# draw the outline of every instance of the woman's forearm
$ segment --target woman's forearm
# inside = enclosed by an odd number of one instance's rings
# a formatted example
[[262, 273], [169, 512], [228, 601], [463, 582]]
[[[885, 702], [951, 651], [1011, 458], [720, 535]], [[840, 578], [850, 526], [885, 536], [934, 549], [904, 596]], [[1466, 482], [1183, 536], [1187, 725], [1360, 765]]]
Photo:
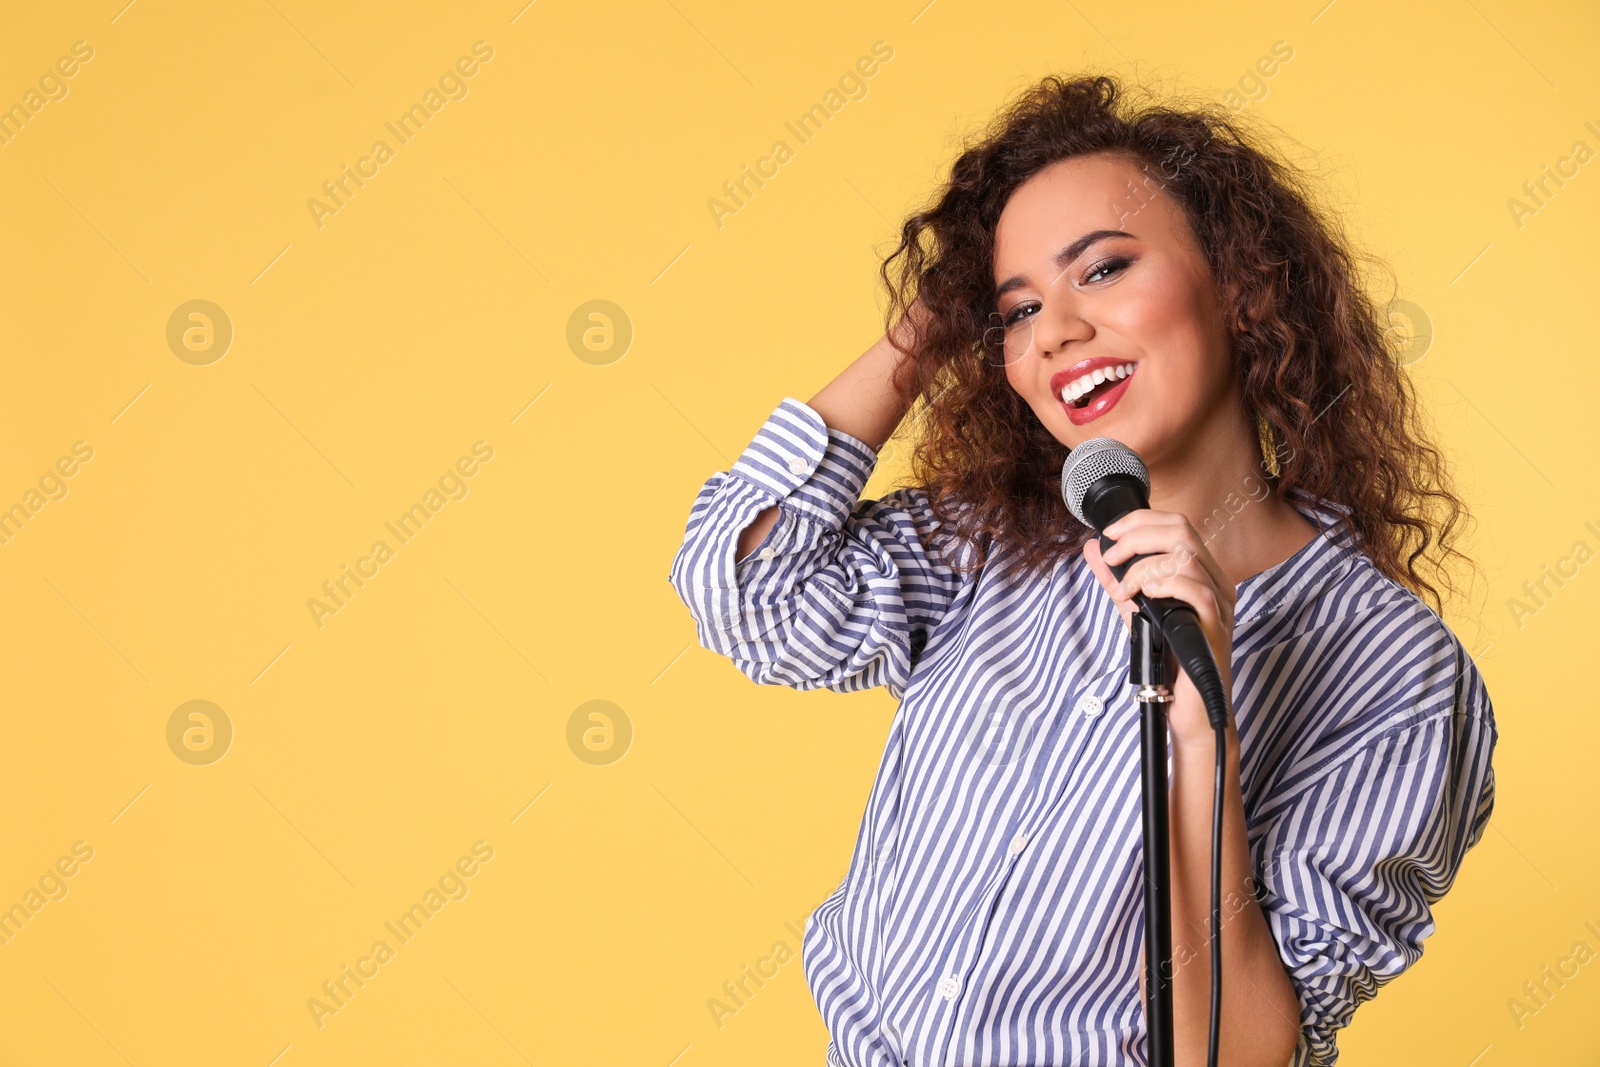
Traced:
[[[1236, 1067], [1284, 1067], [1291, 1060], [1300, 1029], [1298, 999], [1255, 895], [1240, 785], [1237, 733], [1230, 727], [1225, 762], [1223, 843], [1220, 910], [1223, 977], [1218, 1062]], [[1173, 999], [1175, 1062], [1178, 1067], [1205, 1067], [1209, 1030], [1211, 974], [1210, 957], [1210, 895], [1215, 744], [1212, 739], [1188, 749], [1174, 741], [1169, 813], [1173, 955]]]
[[886, 333], [807, 402], [829, 427], [851, 435], [877, 450], [882, 448], [904, 417], [909, 407], [909, 400], [902, 396], [893, 378], [904, 357]]
[[[807, 402], [819, 414], [827, 426], [855, 437], [877, 450], [882, 448], [904, 417], [911, 403], [902, 394], [894, 376], [905, 356], [885, 334]], [[778, 516], [775, 505], [763, 510], [740, 534], [736, 559], [742, 559], [763, 540]], [[897, 328], [901, 343], [909, 346], [910, 337], [903, 318]]]

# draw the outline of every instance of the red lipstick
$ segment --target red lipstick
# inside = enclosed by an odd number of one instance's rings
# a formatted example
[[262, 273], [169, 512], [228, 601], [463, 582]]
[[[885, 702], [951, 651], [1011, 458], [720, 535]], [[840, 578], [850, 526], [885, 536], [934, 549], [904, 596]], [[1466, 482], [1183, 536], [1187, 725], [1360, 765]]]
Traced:
[[[1063, 408], [1072, 424], [1080, 426], [1095, 421], [1113, 408], [1126, 392], [1129, 384], [1137, 371], [1138, 361], [1108, 357], [1096, 357], [1080, 361], [1052, 375], [1050, 382], [1051, 391]], [[1102, 390], [1085, 406], [1077, 407], [1060, 399], [1061, 391], [1071, 382], [1099, 370], [1106, 370], [1130, 364], [1133, 368], [1126, 376]]]

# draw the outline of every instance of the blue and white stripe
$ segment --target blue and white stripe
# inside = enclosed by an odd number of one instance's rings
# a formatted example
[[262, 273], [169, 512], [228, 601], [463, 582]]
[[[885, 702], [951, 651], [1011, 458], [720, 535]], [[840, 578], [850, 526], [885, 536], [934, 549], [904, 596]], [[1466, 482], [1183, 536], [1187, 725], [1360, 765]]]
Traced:
[[[837, 1067], [916, 1065], [1144, 1065], [1148, 1059], [1141, 999], [1142, 915], [1138, 717], [1126, 679], [1126, 627], [1080, 556], [1061, 559], [1047, 576], [1019, 579], [1000, 548], [979, 575], [958, 574], [920, 488], [899, 488], [876, 500], [859, 500], [878, 458], [868, 444], [826, 425], [811, 407], [786, 396], [733, 466], [708, 478], [696, 499], [668, 577], [695, 619], [699, 640], [758, 683], [849, 692], [882, 685], [900, 699], [845, 879], [808, 922], [802, 954], [808, 981], [831, 1035], [826, 1062]], [[1238, 587], [1233, 670], [1244, 804], [1264, 912], [1301, 1001], [1301, 1039], [1291, 1067], [1334, 1064], [1335, 1035], [1361, 1003], [1419, 958], [1437, 903], [1487, 824], [1494, 800], [1492, 707], [1477, 669], [1449, 628], [1420, 598], [1379, 573], [1356, 547], [1329, 532]], [[760, 511], [776, 503], [779, 518], [760, 546], [736, 560], [738, 535]], [[1296, 503], [1312, 521], [1329, 527], [1334, 506]]]

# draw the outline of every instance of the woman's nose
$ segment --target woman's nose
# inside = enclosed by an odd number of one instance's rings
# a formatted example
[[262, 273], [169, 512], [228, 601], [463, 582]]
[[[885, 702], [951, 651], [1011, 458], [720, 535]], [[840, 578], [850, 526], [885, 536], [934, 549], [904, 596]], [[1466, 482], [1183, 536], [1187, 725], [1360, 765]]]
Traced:
[[1093, 333], [1092, 327], [1075, 308], [1059, 306], [1054, 309], [1047, 308], [1040, 311], [1032, 320], [1033, 336], [1029, 351], [1043, 359], [1052, 359], [1062, 354], [1070, 342], [1084, 340]]

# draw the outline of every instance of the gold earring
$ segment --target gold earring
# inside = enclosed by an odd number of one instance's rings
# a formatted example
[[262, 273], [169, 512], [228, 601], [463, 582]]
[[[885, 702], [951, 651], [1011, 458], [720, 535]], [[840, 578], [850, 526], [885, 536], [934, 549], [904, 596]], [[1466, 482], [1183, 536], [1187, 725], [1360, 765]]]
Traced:
[[1274, 432], [1270, 424], [1264, 416], [1257, 416], [1258, 439], [1263, 459], [1263, 465], [1268, 475], [1274, 478], [1278, 477], [1280, 472], [1277, 451], [1277, 445]]

